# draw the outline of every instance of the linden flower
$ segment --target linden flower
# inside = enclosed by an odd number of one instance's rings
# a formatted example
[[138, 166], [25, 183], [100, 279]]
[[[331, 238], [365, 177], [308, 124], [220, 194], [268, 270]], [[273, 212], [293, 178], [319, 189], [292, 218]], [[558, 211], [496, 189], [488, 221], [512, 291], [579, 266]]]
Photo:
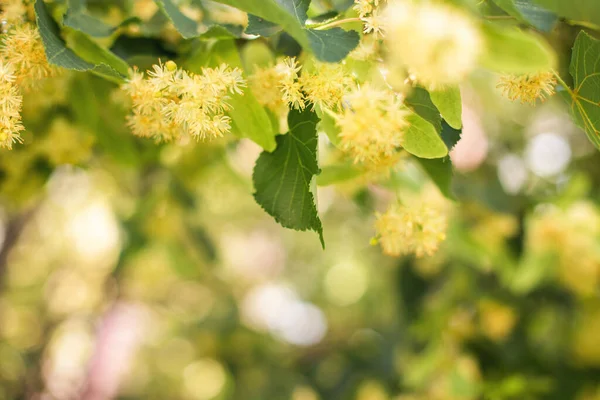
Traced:
[[431, 256], [437, 251], [440, 242], [446, 239], [447, 219], [438, 210], [424, 206], [420, 208], [412, 208], [397, 206], [392, 206], [383, 214], [377, 214], [375, 225], [377, 235], [376, 240], [381, 246], [384, 253], [391, 256], [398, 256], [408, 254], [414, 254], [418, 257]]
[[282, 92], [282, 95], [284, 102], [289, 104], [293, 108], [303, 110], [305, 107], [304, 95], [302, 92], [302, 87], [298, 80], [298, 73], [301, 69], [301, 67], [297, 65], [295, 58], [286, 58], [275, 65], [275, 69], [280, 77], [279, 87]]
[[340, 130], [340, 149], [353, 157], [355, 163], [362, 163], [379, 165], [383, 161], [390, 160], [400, 146], [403, 138], [403, 133], [408, 124], [405, 119], [408, 112], [394, 93], [376, 89], [368, 85], [364, 85], [346, 96], [344, 104], [345, 108], [341, 113], [335, 115], [336, 123]]
[[504, 95], [513, 101], [518, 100], [522, 103], [528, 103], [534, 105], [537, 99], [544, 101], [547, 97], [552, 96], [555, 92], [556, 80], [554, 76], [551, 72], [542, 72], [535, 74], [528, 74], [519, 76], [511, 75], [507, 75], [501, 76], [497, 88], [501, 89]]
[[135, 135], [153, 138], [157, 141], [168, 141], [175, 140], [187, 134], [202, 139], [221, 137], [230, 130], [230, 118], [223, 113], [231, 107], [226, 103], [230, 94], [236, 93], [241, 94], [245, 83], [238, 68], [230, 69], [225, 64], [217, 68], [203, 68], [201, 74], [192, 74], [177, 68], [176, 64], [171, 61], [163, 65], [154, 65], [152, 71], [148, 71], [148, 78], [134, 70], [132, 76], [123, 88], [130, 96], [132, 103], [132, 113], [128, 118], [128, 123]]
[[0, 60], [0, 147], [11, 149], [13, 143], [21, 141], [20, 133], [24, 128], [21, 122], [21, 114], [22, 98], [18, 89], [15, 83], [16, 78], [14, 74], [15, 72], [13, 66]]
[[375, 11], [379, 5], [381, 0], [355, 0], [353, 8], [359, 15], [360, 18], [364, 18], [367, 17]]
[[316, 62], [312, 71], [304, 71], [299, 81], [306, 95], [307, 100], [313, 104], [313, 108], [317, 106], [322, 109], [325, 108], [331, 109], [340, 106], [343, 97], [350, 89], [353, 85], [354, 81], [350, 75], [346, 74], [341, 64]]
[[257, 67], [252, 75], [248, 79], [250, 88], [258, 101], [261, 105], [265, 106], [277, 114], [285, 105], [285, 104], [282, 98], [282, 93], [279, 87], [281, 78], [280, 74], [274, 67], [264, 68], [259, 68]]
[[23, 17], [27, 12], [27, 8], [23, 1], [24, 0], [0, 0], [0, 9], [2, 10], [0, 13], [0, 21], [5, 21], [9, 23], [13, 23], [21, 21]]
[[385, 9], [383, 17], [385, 21], [386, 37], [386, 43], [389, 53], [390, 69], [394, 69], [400, 66], [404, 66], [414, 75], [421, 84], [431, 89], [442, 86], [458, 83], [466, 77], [475, 66], [482, 49], [483, 43], [480, 33], [475, 24], [468, 16], [448, 6], [440, 4], [417, 4], [410, 2], [394, 2]]
[[6, 34], [2, 40], [2, 44], [0, 48], [0, 57], [14, 65], [16, 72], [16, 83], [26, 91], [36, 86], [42, 79], [56, 74], [58, 70], [49, 64], [47, 60], [44, 47], [38, 29], [28, 24], [23, 24], [16, 26]]

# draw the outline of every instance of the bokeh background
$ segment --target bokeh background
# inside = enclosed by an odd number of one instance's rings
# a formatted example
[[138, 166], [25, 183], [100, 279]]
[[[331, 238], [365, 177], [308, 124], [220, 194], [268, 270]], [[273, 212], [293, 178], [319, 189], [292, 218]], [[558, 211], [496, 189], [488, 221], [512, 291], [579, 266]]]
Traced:
[[[126, 109], [114, 84], [84, 73], [64, 72], [24, 98], [24, 144], [0, 154], [0, 399], [70, 400], [146, 399], [249, 400], [357, 400], [600, 399], [600, 155], [573, 124], [558, 98], [536, 106], [515, 104], [501, 97], [490, 74], [478, 73], [462, 87], [464, 127], [461, 140], [452, 153], [456, 202], [445, 199], [417, 163], [406, 157], [387, 180], [363, 176], [318, 188], [318, 205], [325, 232], [326, 248], [322, 249], [314, 233], [288, 231], [278, 225], [253, 201], [251, 171], [260, 149], [250, 141], [227, 138], [217, 142], [162, 144], [132, 137], [125, 126]], [[385, 257], [372, 242], [375, 211], [383, 211], [398, 193], [406, 202], [434, 204], [445, 212], [450, 222], [447, 238], [435, 256], [421, 259]], [[336, 154], [322, 133], [319, 154], [324, 163]]]

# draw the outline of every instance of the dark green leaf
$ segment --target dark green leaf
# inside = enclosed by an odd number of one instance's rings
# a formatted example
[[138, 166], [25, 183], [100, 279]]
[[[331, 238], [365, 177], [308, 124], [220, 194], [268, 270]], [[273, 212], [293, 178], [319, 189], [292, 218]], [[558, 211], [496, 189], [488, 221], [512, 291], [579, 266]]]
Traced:
[[316, 125], [319, 120], [316, 114], [308, 109], [303, 111], [291, 110], [288, 117], [289, 133], [277, 137], [277, 148], [273, 153], [262, 152], [256, 163], [253, 174], [253, 181], [256, 192], [254, 196], [258, 204], [279, 223], [284, 227], [302, 231], [312, 230], [318, 233], [322, 244], [324, 246], [322, 227], [311, 188], [311, 182], [314, 176], [319, 173], [317, 158], [317, 138]]
[[95, 42], [88, 36], [82, 32], [74, 30], [67, 30], [65, 34], [66, 43], [81, 57], [87, 61], [94, 64], [104, 64], [109, 66], [124, 76], [128, 75], [129, 66], [126, 62], [108, 50], [102, 47]]
[[262, 18], [249, 14], [248, 17], [248, 25], [245, 31], [247, 34], [268, 37], [280, 31], [281, 31], [281, 27], [274, 23], [268, 21]]
[[510, 15], [516, 18], [520, 21], [527, 23], [539, 30], [546, 32], [550, 32], [554, 26], [557, 20], [557, 16], [552, 12], [534, 3], [534, 0], [493, 0], [497, 5]]
[[440, 113], [432, 101], [429, 93], [424, 89], [420, 87], [415, 87], [407, 98], [405, 102], [412, 110], [434, 126], [437, 132], [441, 132], [441, 126], [442, 118]]
[[574, 88], [572, 91], [564, 92], [564, 96], [570, 104], [570, 110], [578, 125], [583, 128], [591, 142], [600, 150], [600, 42], [582, 31], [577, 37], [573, 50], [570, 68], [570, 73], [573, 78]]
[[139, 18], [135, 17], [129, 18], [123, 21], [117, 26], [112, 26], [95, 17], [88, 14], [86, 10], [86, 0], [69, 0], [67, 11], [64, 16], [63, 21], [64, 25], [87, 34], [94, 37], [104, 37], [109, 36], [119, 28], [133, 23], [137, 23], [141, 22]]
[[60, 30], [58, 25], [51, 17], [43, 0], [37, 0], [34, 7], [35, 9], [37, 23], [42, 40], [44, 45], [47, 58], [49, 63], [65, 68], [80, 71], [91, 71], [107, 77], [111, 77], [117, 80], [122, 80], [124, 77], [110, 66], [104, 63], [97, 65], [88, 62], [84, 60], [67, 47], [60, 35]]
[[340, 28], [334, 28], [326, 30], [307, 30], [308, 37], [313, 51], [315, 55], [319, 60], [327, 62], [338, 62], [344, 59], [350, 52], [356, 48], [360, 40], [359, 34], [354, 31], [346, 31]]

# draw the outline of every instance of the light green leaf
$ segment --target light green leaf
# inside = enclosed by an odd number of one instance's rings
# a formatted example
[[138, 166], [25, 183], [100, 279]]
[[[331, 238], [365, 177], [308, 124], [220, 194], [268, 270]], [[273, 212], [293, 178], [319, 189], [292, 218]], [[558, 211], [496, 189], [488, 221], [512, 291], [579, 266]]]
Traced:
[[573, 49], [570, 67], [570, 73], [573, 77], [574, 89], [563, 92], [570, 104], [570, 110], [577, 124], [583, 128], [589, 139], [600, 150], [600, 46], [600, 41], [596, 40], [586, 33], [582, 31], [578, 35]]
[[320, 173], [317, 177], [317, 185], [322, 186], [327, 186], [350, 180], [362, 175], [365, 172], [354, 165], [350, 163], [346, 163], [344, 164], [338, 164], [334, 165], [326, 166], [322, 168]]
[[534, 2], [549, 10], [554, 12], [560, 16], [575, 22], [590, 23], [600, 27], [600, 2], [596, 0], [534, 0]]
[[458, 86], [454, 86], [452, 87], [448, 87], [442, 90], [431, 91], [430, 94], [431, 100], [437, 108], [446, 122], [452, 127], [459, 130], [462, 126], [462, 106], [460, 90]]
[[317, 211], [315, 199], [311, 190], [311, 181], [319, 172], [317, 157], [317, 138], [316, 125], [319, 119], [315, 113], [307, 109], [303, 111], [291, 110], [288, 117], [289, 133], [277, 136], [277, 149], [272, 153], [262, 152], [256, 163], [253, 174], [253, 182], [256, 191], [254, 197], [258, 204], [279, 223], [284, 227], [303, 231], [312, 230], [318, 233], [323, 248], [324, 244], [322, 226]]
[[88, 62], [84, 60], [67, 47], [60, 35], [60, 30], [58, 25], [51, 17], [43, 0], [37, 0], [34, 6], [38, 28], [43, 42], [47, 59], [50, 64], [69, 69], [81, 71], [90, 71], [111, 79], [120, 81], [124, 79], [122, 75], [110, 66], [104, 63], [96, 65]]
[[176, 5], [170, 0], [155, 0], [155, 2], [160, 9], [171, 21], [177, 30], [183, 37], [187, 39], [199, 36], [197, 23], [182, 13]]
[[517, 74], [535, 73], [541, 71], [546, 71], [554, 67], [556, 62], [555, 54], [548, 44], [540, 37], [533, 33], [524, 31], [514, 27], [503, 27], [487, 23], [482, 25], [482, 31], [484, 35], [486, 50], [480, 60], [482, 66], [493, 71], [504, 73]]
[[402, 146], [408, 152], [418, 157], [427, 159], [445, 157], [448, 153], [448, 149], [433, 125], [418, 115], [413, 113], [407, 117], [407, 121], [410, 125], [404, 135]]

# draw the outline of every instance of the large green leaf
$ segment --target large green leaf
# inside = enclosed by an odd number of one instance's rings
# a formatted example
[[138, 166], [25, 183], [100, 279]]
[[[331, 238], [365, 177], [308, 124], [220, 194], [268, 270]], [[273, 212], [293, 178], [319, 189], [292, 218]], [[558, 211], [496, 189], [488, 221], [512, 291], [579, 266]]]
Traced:
[[86, 61], [95, 64], [103, 64], [108, 65], [123, 76], [128, 75], [129, 65], [124, 60], [108, 50], [102, 47], [94, 41], [87, 35], [80, 31], [69, 29], [65, 29], [65, 35], [66, 43], [81, 57]]
[[418, 157], [427, 159], [444, 157], [448, 154], [448, 150], [442, 139], [432, 124], [417, 114], [413, 113], [406, 118], [410, 125], [404, 135], [402, 146], [408, 152]]
[[121, 81], [124, 77], [113, 68], [104, 63], [96, 65], [86, 61], [73, 52], [73, 50], [69, 49], [60, 35], [60, 30], [58, 25], [51, 17], [43, 0], [37, 0], [34, 6], [38, 28], [45, 48], [45, 52], [49, 63], [64, 68], [81, 71], [91, 71], [106, 77], [110, 77]]
[[554, 52], [542, 38], [531, 32], [527, 32], [514, 27], [503, 27], [489, 23], [481, 25], [486, 44], [486, 50], [482, 56], [480, 61], [482, 66], [491, 70], [503, 73], [519, 74], [532, 73], [549, 70], [555, 66], [556, 61]]
[[284, 227], [302, 231], [311, 230], [318, 232], [322, 246], [324, 246], [322, 227], [317, 211], [315, 199], [311, 190], [311, 181], [319, 172], [317, 157], [317, 138], [316, 125], [319, 120], [315, 113], [307, 109], [303, 111], [291, 110], [288, 117], [289, 133], [277, 137], [277, 148], [273, 153], [262, 152], [256, 163], [253, 174], [253, 181], [256, 192], [254, 196], [258, 204], [279, 223]]
[[534, 3], [534, 0], [493, 0], [497, 5], [510, 15], [516, 18], [520, 21], [527, 23], [540, 30], [546, 32], [550, 32], [554, 26], [557, 20], [557, 16], [552, 12]]
[[596, 40], [586, 33], [582, 31], [577, 37], [573, 50], [570, 68], [570, 73], [573, 77], [574, 89], [564, 92], [570, 104], [570, 110], [579, 126], [583, 128], [591, 142], [600, 150], [600, 41]]
[[[265, 108], [258, 103], [250, 88], [245, 88], [243, 94], [233, 94], [227, 102], [232, 106], [228, 113], [233, 122], [232, 131], [255, 142], [267, 151], [273, 151], [276, 145], [275, 136], [278, 132], [273, 125]], [[183, 65], [187, 70], [197, 73], [201, 72], [201, 67], [216, 67], [225, 62], [228, 66], [242, 68], [242, 62], [237, 49], [233, 40], [220, 40], [215, 42], [201, 42], [195, 50]]]
[[451, 86], [446, 88], [430, 92], [431, 101], [437, 108], [446, 122], [452, 127], [459, 130], [462, 126], [462, 106], [460, 90], [458, 86]]
[[600, 1], [594, 0], [534, 0], [534, 2], [554, 12], [560, 16], [575, 22], [590, 23], [600, 27]]

